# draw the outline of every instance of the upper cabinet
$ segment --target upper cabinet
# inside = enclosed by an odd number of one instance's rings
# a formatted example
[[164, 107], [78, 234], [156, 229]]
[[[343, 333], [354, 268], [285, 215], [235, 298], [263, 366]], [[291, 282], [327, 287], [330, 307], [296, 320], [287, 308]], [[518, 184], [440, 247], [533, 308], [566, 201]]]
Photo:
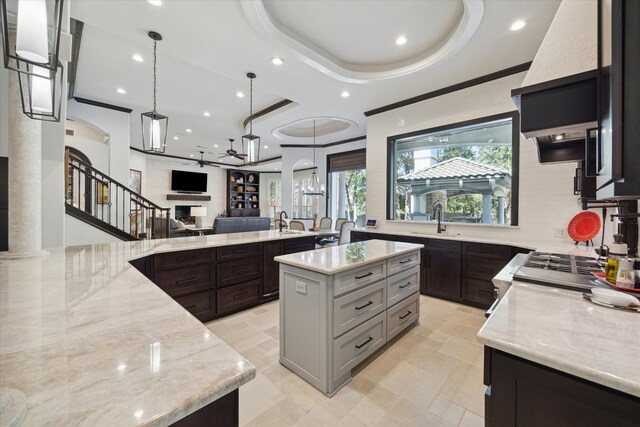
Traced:
[[598, 133], [595, 143], [595, 150], [590, 150], [587, 146], [587, 152], [595, 151], [595, 171], [597, 186], [597, 199], [602, 200], [620, 199], [619, 200], [640, 198], [640, 167], [638, 161], [640, 154], [640, 81], [638, 77], [640, 68], [640, 2], [633, 0], [599, 0], [598, 23], [598, 116], [599, 120]]

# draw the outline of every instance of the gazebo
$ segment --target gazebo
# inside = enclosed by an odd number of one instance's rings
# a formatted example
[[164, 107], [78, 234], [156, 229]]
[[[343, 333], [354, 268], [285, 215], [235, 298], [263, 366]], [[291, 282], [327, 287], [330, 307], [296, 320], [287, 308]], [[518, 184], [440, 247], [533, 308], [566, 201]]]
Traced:
[[481, 223], [491, 224], [491, 198], [495, 195], [498, 199], [498, 224], [505, 224], [505, 198], [511, 186], [511, 176], [509, 172], [493, 166], [464, 158], [456, 157], [433, 165], [425, 169], [401, 176], [397, 180], [398, 185], [409, 187], [409, 193], [411, 197], [411, 212], [413, 219], [420, 219], [429, 220], [435, 204], [445, 204], [448, 197], [464, 194], [482, 194], [482, 212]]

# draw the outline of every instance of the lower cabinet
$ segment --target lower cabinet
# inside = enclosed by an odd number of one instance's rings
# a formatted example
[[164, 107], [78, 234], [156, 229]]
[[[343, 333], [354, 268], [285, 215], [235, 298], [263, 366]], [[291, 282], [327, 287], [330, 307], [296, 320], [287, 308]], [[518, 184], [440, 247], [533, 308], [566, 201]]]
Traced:
[[277, 296], [279, 289], [279, 264], [274, 259], [274, 257], [284, 254], [284, 245], [282, 241], [275, 241], [273, 242], [265, 242], [263, 245], [262, 261], [263, 267], [262, 295], [268, 298]]
[[487, 347], [485, 351], [485, 385], [490, 386], [485, 395], [485, 426], [492, 427], [601, 427], [605, 426], [630, 427], [639, 425], [640, 398], [635, 397], [539, 364]]
[[230, 313], [249, 306], [257, 304], [260, 300], [260, 279], [257, 279], [217, 289], [217, 313], [220, 315]]
[[426, 293], [432, 295], [448, 299], [460, 300], [461, 296], [461, 261], [460, 252], [431, 250], [427, 250], [426, 255], [427, 259], [426, 264], [427, 275], [426, 284]]
[[204, 322], [214, 319], [216, 316], [216, 294], [214, 290], [210, 290], [208, 291], [195, 293], [185, 296], [179, 297], [175, 297], [175, 300], [186, 309], [195, 317]]

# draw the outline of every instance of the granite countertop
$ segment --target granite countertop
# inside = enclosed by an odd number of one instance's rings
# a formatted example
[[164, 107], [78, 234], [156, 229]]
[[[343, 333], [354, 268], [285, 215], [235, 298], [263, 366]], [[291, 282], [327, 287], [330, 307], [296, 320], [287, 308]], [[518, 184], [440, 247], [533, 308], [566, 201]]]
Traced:
[[93, 426], [168, 425], [232, 391], [255, 377], [255, 367], [129, 264], [128, 260], [155, 253], [212, 247], [315, 235], [311, 233], [279, 233], [275, 231], [256, 232], [93, 245], [49, 249], [49, 256], [39, 258], [0, 260], [0, 390], [4, 395], [14, 389], [26, 395], [28, 410], [23, 425], [89, 425]]
[[300, 268], [328, 275], [332, 275], [347, 270], [421, 249], [424, 245], [380, 240], [370, 240], [368, 241], [335, 246], [310, 251], [278, 256], [273, 259], [278, 262]]
[[483, 344], [514, 355], [635, 396], [640, 397], [640, 373], [635, 362], [640, 351], [640, 314], [601, 307], [583, 299], [581, 293], [550, 287], [524, 283], [515, 281], [478, 334], [478, 338]]

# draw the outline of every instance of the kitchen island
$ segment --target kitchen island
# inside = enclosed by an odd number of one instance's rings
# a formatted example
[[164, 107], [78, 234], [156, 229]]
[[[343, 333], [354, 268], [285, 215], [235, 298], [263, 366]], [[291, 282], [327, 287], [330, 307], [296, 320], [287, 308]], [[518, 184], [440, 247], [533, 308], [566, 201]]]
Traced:
[[332, 396], [351, 380], [351, 370], [379, 350], [400, 333], [419, 321], [420, 250], [423, 245], [372, 240], [277, 257], [275, 261], [280, 262], [280, 363], [327, 395]]
[[255, 367], [207, 328], [184, 308], [130, 263], [141, 259], [196, 250], [208, 251], [250, 244], [280, 244], [289, 241], [315, 238], [311, 233], [279, 233], [275, 231], [256, 232], [129, 242], [50, 249], [47, 257], [0, 261], [0, 397], [11, 403], [15, 416], [25, 426], [54, 425], [128, 426], [141, 425], [164, 426], [172, 424], [196, 425], [214, 417], [219, 426], [238, 425], [238, 388], [255, 377]]
[[640, 314], [609, 309], [590, 303], [578, 292], [515, 281], [478, 334], [479, 341], [485, 345], [485, 385], [490, 386], [486, 400], [485, 420], [487, 426], [602, 426], [606, 425], [627, 426], [637, 425], [640, 411], [640, 371], [637, 367], [637, 357], [640, 352]]

